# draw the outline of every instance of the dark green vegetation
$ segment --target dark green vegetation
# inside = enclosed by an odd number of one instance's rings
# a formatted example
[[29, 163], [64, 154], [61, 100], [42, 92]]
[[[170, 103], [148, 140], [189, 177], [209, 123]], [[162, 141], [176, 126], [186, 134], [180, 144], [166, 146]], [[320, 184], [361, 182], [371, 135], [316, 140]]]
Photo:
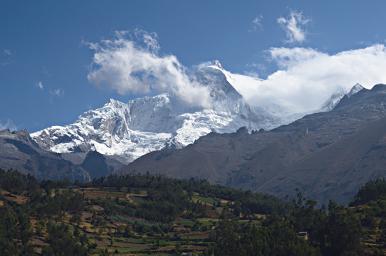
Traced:
[[386, 237], [386, 181], [380, 180], [368, 183], [361, 189], [350, 207], [343, 207], [331, 202], [327, 207], [316, 208], [316, 203], [306, 199], [299, 193], [297, 199], [291, 202], [283, 202], [273, 197], [224, 187], [211, 185], [207, 181], [191, 180], [178, 180], [157, 176], [144, 175], [122, 176], [112, 176], [97, 179], [87, 184], [75, 184], [67, 182], [37, 181], [31, 176], [26, 176], [14, 171], [0, 171], [0, 255], [185, 255], [189, 253], [193, 255], [333, 255], [384, 255], [386, 251], [385, 245]]

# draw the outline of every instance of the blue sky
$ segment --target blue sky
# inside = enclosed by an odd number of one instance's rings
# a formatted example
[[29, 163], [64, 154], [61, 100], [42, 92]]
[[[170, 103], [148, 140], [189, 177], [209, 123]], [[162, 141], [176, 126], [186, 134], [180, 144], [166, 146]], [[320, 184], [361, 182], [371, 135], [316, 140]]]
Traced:
[[[175, 55], [183, 66], [188, 67], [218, 58], [227, 70], [237, 73], [253, 72], [264, 78], [279, 68], [278, 63], [267, 60], [267, 51], [273, 47], [312, 49], [331, 55], [344, 51], [359, 49], [376, 44], [383, 44], [386, 38], [386, 17], [384, 13], [386, 2], [382, 1], [280, 1], [215, 1], [199, 0], [189, 1], [173, 0], [157, 1], [153, 0], [125, 1], [10, 1], [0, 0], [0, 128], [5, 126], [34, 131], [56, 124], [60, 125], [69, 123], [75, 120], [77, 116], [88, 109], [101, 106], [110, 98], [126, 101], [134, 96], [129, 91], [122, 95], [112, 88], [95, 86], [88, 76], [95, 52], [89, 46], [87, 42], [97, 43], [104, 39], [114, 38], [114, 31], [134, 31], [140, 29], [157, 35], [157, 41], [160, 46], [159, 55]], [[297, 25], [304, 37], [291, 38], [292, 33], [287, 30], [292, 13], [296, 15]]]

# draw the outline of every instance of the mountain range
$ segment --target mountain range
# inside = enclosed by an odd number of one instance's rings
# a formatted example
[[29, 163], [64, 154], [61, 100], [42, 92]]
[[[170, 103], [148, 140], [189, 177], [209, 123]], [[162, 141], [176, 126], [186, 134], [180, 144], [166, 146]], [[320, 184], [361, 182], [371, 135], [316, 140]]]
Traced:
[[204, 66], [197, 69], [194, 75], [197, 81], [209, 89], [212, 104], [210, 108], [204, 108], [188, 106], [180, 101], [174, 95], [164, 94], [130, 100], [127, 104], [112, 99], [102, 107], [85, 113], [74, 123], [66, 126], [54, 126], [31, 134], [32, 137], [43, 149], [58, 153], [70, 153], [75, 154], [82, 158], [88, 151], [93, 150], [116, 159], [125, 164], [130, 162], [147, 153], [167, 147], [181, 148], [192, 143], [199, 138], [213, 131], [221, 133], [235, 131], [239, 128], [245, 126], [250, 130], [257, 129], [269, 129], [282, 124], [281, 117], [272, 114], [265, 110], [250, 106], [235, 89], [226, 77], [225, 72], [219, 62], [215, 62], [211, 65]]
[[375, 86], [370, 90], [364, 89], [358, 90], [353, 94], [345, 95], [332, 110], [308, 115], [289, 124], [278, 127], [269, 131], [263, 131], [248, 133], [248, 129], [242, 128], [235, 133], [223, 134], [213, 132], [199, 139], [194, 143], [182, 149], [176, 150], [165, 149], [147, 154], [132, 163], [126, 168], [125, 173], [156, 173], [179, 178], [201, 178], [216, 183], [273, 194], [281, 197], [292, 196], [299, 190], [309, 197], [324, 203], [331, 199], [341, 202], [347, 202], [362, 184], [369, 180], [386, 175], [386, 85], [380, 84]]
[[10, 169], [14, 169], [26, 174], [30, 174], [42, 180], [47, 179], [61, 179], [84, 180], [91, 180], [91, 175], [86, 170], [65, 159], [62, 155], [44, 150], [34, 141], [26, 131], [18, 131], [12, 132], [8, 130], [0, 131], [0, 167], [6, 170]]
[[[127, 164], [148, 153], [166, 148], [182, 148], [192, 143], [201, 137], [211, 132], [224, 133], [234, 132], [241, 127], [246, 127], [250, 131], [262, 129], [268, 130], [293, 121], [305, 115], [307, 113], [293, 113], [276, 106], [270, 109], [260, 106], [250, 106], [235, 88], [235, 84], [242, 83], [243, 77], [232, 77], [217, 60], [210, 64], [198, 67], [193, 74], [198, 83], [209, 88], [212, 103], [210, 108], [194, 107], [183, 104], [175, 95], [163, 94], [134, 99], [126, 103], [111, 99], [110, 101], [100, 108], [88, 111], [80, 116], [74, 123], [64, 126], [53, 126], [31, 134], [32, 138], [45, 150], [63, 154], [71, 154], [71, 160], [80, 163], [88, 151], [96, 151], [123, 164]], [[343, 96], [353, 94], [362, 88], [358, 83], [349, 93], [339, 90], [328, 99], [319, 111], [328, 111], [334, 108]]]
[[32, 139], [27, 131], [16, 131], [2, 130], [0, 133], [0, 168], [7, 170], [12, 169], [17, 170], [23, 173], [32, 175], [41, 180], [46, 180], [50, 179], [54, 180], [63, 179], [83, 181], [89, 181], [94, 178], [105, 176], [124, 166], [120, 162], [116, 160], [103, 155], [95, 151], [86, 152], [80, 162], [78, 156], [71, 154], [64, 154], [52, 152], [43, 149]]
[[64, 126], [53, 126], [31, 134], [25, 131], [1, 131], [0, 136], [0, 168], [8, 169], [14, 168], [42, 179], [67, 179], [84, 181], [114, 173], [156, 173], [179, 178], [198, 178], [221, 184], [273, 194], [281, 197], [292, 196], [297, 189], [322, 203], [332, 198], [340, 202], [347, 202], [360, 185], [373, 178], [385, 175], [384, 164], [384, 136], [386, 92], [386, 85], [376, 85], [370, 91], [357, 84], [349, 91], [338, 90], [314, 113], [294, 113], [278, 108], [268, 108], [250, 105], [236, 89], [237, 77], [231, 77], [218, 61], [198, 68], [194, 72], [195, 80], [209, 89], [212, 104], [210, 108], [187, 105], [171, 94], [163, 94], [134, 99], [125, 103], [112, 99], [100, 108], [85, 112], [74, 123]]

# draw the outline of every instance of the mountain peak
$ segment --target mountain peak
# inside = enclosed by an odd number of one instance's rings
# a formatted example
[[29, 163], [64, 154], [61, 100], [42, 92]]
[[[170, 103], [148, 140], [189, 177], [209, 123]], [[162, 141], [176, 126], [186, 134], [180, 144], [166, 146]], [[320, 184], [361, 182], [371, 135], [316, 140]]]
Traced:
[[208, 66], [209, 67], [217, 69], [224, 70], [224, 69], [220, 61], [218, 60], [214, 60], [210, 62]]
[[220, 61], [218, 60], [214, 60], [213, 63], [213, 65], [221, 69], [223, 69], [223, 67]]
[[356, 83], [350, 90], [346, 95], [349, 97], [350, 97], [355, 94], [362, 90], [363, 89], [365, 88], [361, 85], [362, 84]]
[[364, 89], [364, 88], [361, 84], [357, 83], [350, 89], [351, 90], [347, 93], [341, 88], [336, 91], [323, 105], [321, 109], [321, 111], [329, 111], [335, 108], [345, 97], [348, 98], [349, 98], [354, 95], [360, 91]]
[[118, 160], [127, 163], [147, 153], [169, 147], [181, 148], [192, 143], [199, 138], [213, 131], [224, 133], [234, 132], [241, 127], [245, 126], [249, 129], [270, 129], [277, 125], [278, 121], [270, 113], [250, 107], [239, 92], [234, 88], [220, 62], [216, 60], [212, 62], [200, 65], [194, 74], [196, 82], [209, 89], [212, 104], [210, 108], [199, 108], [184, 105], [172, 95], [166, 93], [153, 96], [147, 96], [130, 100], [126, 104], [112, 98], [101, 108], [90, 110], [83, 114], [74, 123], [64, 126], [54, 126], [32, 134], [32, 138], [44, 149], [59, 153], [86, 153], [91, 150], [95, 150], [102, 154], [112, 156]]
[[386, 91], [386, 84], [376, 84], [376, 86], [375, 84], [371, 90], [374, 91]]
[[6, 138], [21, 141], [26, 144], [31, 145], [37, 146], [36, 142], [31, 138], [29, 132], [26, 130], [22, 130], [12, 131], [8, 130], [10, 129], [0, 130], [0, 138]]
[[106, 106], [119, 107], [125, 106], [128, 104], [121, 102], [121, 101], [110, 98], [108, 102], [104, 105]]
[[108, 102], [112, 104], [115, 104], [120, 103], [118, 100], [111, 98], [110, 98]]

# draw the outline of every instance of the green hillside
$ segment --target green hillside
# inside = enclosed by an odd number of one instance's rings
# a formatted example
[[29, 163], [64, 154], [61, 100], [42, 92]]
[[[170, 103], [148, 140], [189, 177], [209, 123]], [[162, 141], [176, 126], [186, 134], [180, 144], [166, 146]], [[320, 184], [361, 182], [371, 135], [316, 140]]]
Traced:
[[205, 181], [191, 180], [176, 180], [163, 177], [146, 175], [112, 176], [95, 180], [88, 184], [74, 184], [64, 181], [58, 182], [48, 181], [38, 182], [31, 176], [24, 176], [15, 171], [0, 171], [0, 255], [223, 255], [385, 255], [386, 225], [386, 182], [382, 180], [371, 182], [362, 188], [349, 207], [340, 206], [331, 202], [327, 207], [317, 208], [315, 202], [304, 199], [300, 193], [294, 201], [283, 201], [273, 197], [209, 184]]

